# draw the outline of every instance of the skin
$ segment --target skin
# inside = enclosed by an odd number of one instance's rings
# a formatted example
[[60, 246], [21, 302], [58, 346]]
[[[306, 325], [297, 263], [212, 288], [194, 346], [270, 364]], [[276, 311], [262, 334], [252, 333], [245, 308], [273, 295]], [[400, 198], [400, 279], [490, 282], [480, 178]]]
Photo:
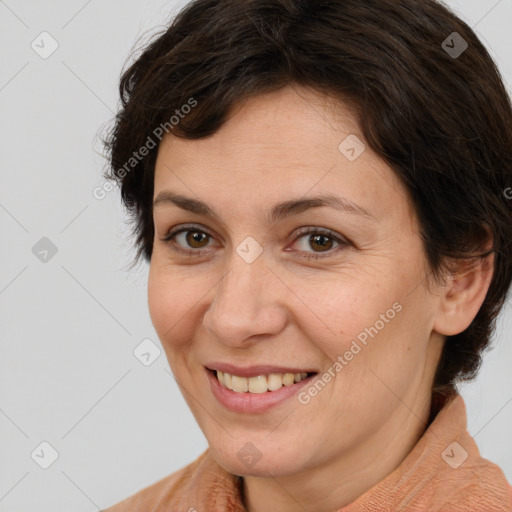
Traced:
[[[233, 474], [243, 476], [244, 501], [248, 512], [275, 510], [331, 512], [350, 503], [394, 470], [405, 458], [426, 429], [433, 378], [445, 337], [465, 330], [483, 303], [493, 269], [476, 267], [449, 275], [442, 283], [431, 279], [412, 206], [392, 169], [368, 147], [356, 161], [349, 161], [337, 147], [350, 133], [365, 141], [349, 108], [311, 90], [289, 86], [276, 92], [254, 97], [236, 107], [226, 124], [213, 136], [200, 140], [185, 140], [169, 135], [161, 141], [155, 171], [154, 197], [166, 190], [203, 200], [217, 212], [220, 220], [189, 212], [167, 202], [154, 207], [155, 240], [148, 281], [149, 311], [174, 375], [218, 463]], [[403, 307], [306, 406], [298, 402], [296, 396], [261, 414], [240, 414], [225, 409], [212, 394], [203, 366], [210, 361], [224, 361], [239, 365], [274, 364], [327, 371], [364, 329], [374, 325], [397, 302]], [[314, 208], [269, 225], [265, 218], [274, 203], [322, 193], [337, 194], [370, 211], [374, 219], [326, 207]], [[253, 263], [246, 263], [235, 250], [250, 235], [264, 250]], [[304, 226], [331, 229], [347, 246], [327, 237], [325, 249], [313, 239], [315, 233], [297, 235], [297, 229]], [[191, 232], [177, 235], [174, 246], [198, 252], [199, 256], [182, 254], [162, 240], [172, 228], [192, 222]], [[237, 451], [249, 441], [261, 452], [261, 459], [250, 469], [237, 456]], [[198, 230], [213, 235], [197, 242], [191, 236]], [[317, 260], [300, 256], [317, 253], [323, 257]]]

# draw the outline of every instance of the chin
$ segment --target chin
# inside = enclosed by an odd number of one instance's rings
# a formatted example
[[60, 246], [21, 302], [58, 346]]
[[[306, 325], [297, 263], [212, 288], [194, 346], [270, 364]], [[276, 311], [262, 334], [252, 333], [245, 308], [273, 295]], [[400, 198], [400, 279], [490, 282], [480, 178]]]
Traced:
[[216, 461], [228, 472], [240, 476], [268, 477], [270, 475], [277, 477], [295, 473], [301, 470], [302, 461], [298, 459], [298, 454], [281, 453], [269, 443], [261, 449], [262, 443], [259, 443], [260, 449], [256, 447], [256, 444], [249, 441], [244, 442], [237, 440], [225, 448], [218, 449], [218, 447], [210, 445], [211, 452]]

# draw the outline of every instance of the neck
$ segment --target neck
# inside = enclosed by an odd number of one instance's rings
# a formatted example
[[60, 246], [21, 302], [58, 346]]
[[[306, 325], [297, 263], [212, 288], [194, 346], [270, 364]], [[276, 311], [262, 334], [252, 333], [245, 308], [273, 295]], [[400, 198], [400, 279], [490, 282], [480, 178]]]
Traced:
[[397, 404], [397, 410], [388, 423], [383, 425], [376, 434], [352, 450], [327, 460], [323, 465], [285, 476], [253, 477], [244, 477], [242, 483], [244, 504], [247, 512], [265, 512], [269, 510], [280, 510], [280, 512], [304, 512], [304, 510], [314, 510], [318, 512], [331, 512], [350, 504], [396, 469], [406, 457], [423, 434], [430, 420], [431, 406], [431, 398], [429, 394], [427, 398], [418, 398], [413, 406], [406, 406], [402, 403]]

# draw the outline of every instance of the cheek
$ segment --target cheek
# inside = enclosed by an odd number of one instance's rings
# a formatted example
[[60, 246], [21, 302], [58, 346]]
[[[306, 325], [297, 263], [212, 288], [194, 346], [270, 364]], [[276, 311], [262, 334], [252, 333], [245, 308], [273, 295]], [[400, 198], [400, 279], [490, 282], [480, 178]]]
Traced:
[[183, 278], [177, 273], [164, 272], [152, 263], [148, 278], [148, 307], [151, 320], [154, 327], [164, 348], [177, 348], [184, 344], [190, 339], [189, 326], [194, 324], [193, 313], [197, 298], [184, 283]]
[[[369, 344], [369, 339], [386, 337], [386, 332], [391, 331], [401, 314], [402, 305], [398, 304], [400, 293], [395, 283], [364, 279], [360, 276], [351, 280], [345, 279], [342, 283], [330, 281], [330, 289], [318, 285], [318, 283], [305, 287], [302, 295], [303, 301], [308, 307], [301, 306], [304, 315], [298, 322], [307, 332], [307, 337], [313, 341], [322, 339], [322, 350], [328, 357], [332, 361], [350, 349], [354, 340], [358, 341], [361, 347], [365, 347], [365, 342]], [[357, 347], [352, 350], [357, 352]]]
[[[379, 377], [388, 385], [402, 394], [425, 364], [429, 339], [427, 298], [420, 287], [411, 293], [410, 279], [388, 279], [375, 277], [371, 280], [353, 278], [316, 301], [314, 311], [318, 311], [323, 324], [330, 326], [324, 337], [316, 336], [312, 325], [302, 324], [303, 328], [307, 328], [309, 340], [318, 340], [321, 349], [330, 362], [331, 372], [336, 374], [334, 389], [349, 392], [354, 397], [370, 392], [374, 396], [389, 393]], [[390, 274], [398, 276], [398, 269]]]
[[[332, 356], [332, 360], [339, 356], [337, 369], [339, 378], [336, 379], [336, 392], [348, 397], [344, 406], [349, 408], [354, 415], [365, 415], [368, 422], [379, 414], [386, 415], [386, 407], [396, 403], [398, 399], [405, 400], [412, 389], [417, 389], [422, 386], [423, 376], [428, 374], [428, 351], [430, 339], [428, 325], [428, 318], [422, 318], [422, 313], [420, 297], [409, 296], [395, 301], [382, 300], [374, 303], [370, 309], [354, 311], [346, 330], [339, 340], [338, 349]], [[359, 410], [360, 401], [367, 403], [369, 407], [363, 412]]]

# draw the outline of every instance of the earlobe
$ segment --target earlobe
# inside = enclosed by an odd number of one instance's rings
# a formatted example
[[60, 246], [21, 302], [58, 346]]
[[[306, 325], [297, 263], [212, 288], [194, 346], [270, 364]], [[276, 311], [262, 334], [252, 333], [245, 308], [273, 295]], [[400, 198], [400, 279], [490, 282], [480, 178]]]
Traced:
[[460, 333], [467, 329], [477, 314], [484, 301], [491, 282], [494, 268], [494, 252], [485, 256], [468, 259], [458, 260], [456, 269], [450, 273], [447, 284], [442, 291], [438, 312], [434, 324], [434, 330], [446, 336], [452, 336]]

